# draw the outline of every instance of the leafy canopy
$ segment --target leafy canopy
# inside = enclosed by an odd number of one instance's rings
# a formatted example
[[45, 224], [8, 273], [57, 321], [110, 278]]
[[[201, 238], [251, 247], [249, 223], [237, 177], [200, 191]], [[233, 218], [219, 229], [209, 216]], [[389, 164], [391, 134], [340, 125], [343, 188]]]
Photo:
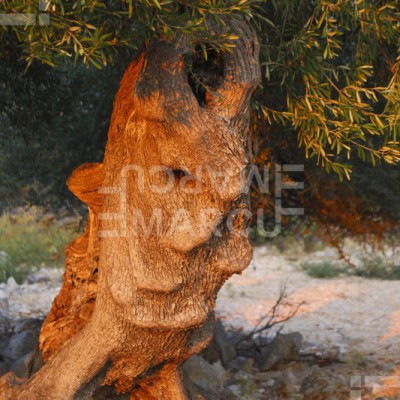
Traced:
[[124, 0], [118, 1], [96, 0], [67, 1], [51, 0], [40, 7], [37, 1], [25, 0], [7, 0], [0, 3], [0, 13], [35, 13], [46, 12], [50, 17], [50, 25], [0, 26], [0, 53], [17, 41], [22, 46], [23, 54], [28, 66], [38, 61], [54, 66], [71, 59], [100, 69], [118, 59], [117, 54], [141, 49], [145, 42], [161, 36], [173, 36], [179, 33], [194, 38], [202, 47], [206, 58], [209, 47], [221, 51], [228, 51], [234, 44], [236, 36], [228, 30], [219, 35], [212, 35], [208, 25], [210, 20], [225, 25], [226, 16], [246, 15], [257, 29], [261, 44], [261, 60], [263, 80], [253, 102], [255, 115], [266, 123], [289, 127], [297, 134], [298, 144], [304, 149], [307, 157], [315, 157], [319, 165], [349, 179], [351, 171], [351, 158], [355, 155], [374, 164], [382, 160], [393, 165], [400, 161], [399, 137], [400, 125], [400, 8], [399, 0], [199, 0]]

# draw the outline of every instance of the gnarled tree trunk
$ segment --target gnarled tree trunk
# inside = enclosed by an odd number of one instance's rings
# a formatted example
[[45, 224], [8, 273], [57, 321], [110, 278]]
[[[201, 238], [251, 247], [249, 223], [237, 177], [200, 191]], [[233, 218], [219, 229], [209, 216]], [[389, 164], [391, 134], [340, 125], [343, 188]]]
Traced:
[[214, 323], [213, 311], [218, 290], [230, 275], [241, 272], [250, 262], [252, 251], [245, 234], [247, 199], [242, 193], [241, 176], [249, 160], [246, 147], [250, 95], [259, 80], [258, 47], [255, 35], [244, 20], [230, 20], [230, 26], [239, 38], [231, 53], [212, 54], [214, 58], [194, 66], [206, 87], [204, 93], [189, 84], [187, 60], [193, 52], [195, 44], [161, 41], [153, 42], [127, 69], [116, 97], [104, 162], [100, 164], [86, 164], [75, 170], [68, 182], [70, 190], [89, 206], [90, 216], [85, 234], [68, 246], [64, 284], [42, 328], [40, 344], [45, 364], [28, 382], [19, 382], [9, 374], [2, 380], [3, 398], [28, 399], [71, 399], [102, 370], [106, 371], [103, 384], [114, 386], [119, 392], [130, 393], [132, 399], [186, 399], [179, 375], [179, 365], [187, 358], [203, 349], [211, 337]]

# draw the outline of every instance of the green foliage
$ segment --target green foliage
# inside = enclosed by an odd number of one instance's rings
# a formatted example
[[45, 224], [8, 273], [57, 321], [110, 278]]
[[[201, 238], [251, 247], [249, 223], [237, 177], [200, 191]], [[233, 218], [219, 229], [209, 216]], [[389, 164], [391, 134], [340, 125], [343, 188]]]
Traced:
[[[113, 61], [117, 52], [141, 48], [145, 41], [162, 36], [172, 37], [180, 34], [196, 36], [196, 40], [209, 42], [220, 48], [229, 47], [229, 42], [232, 38], [229, 31], [218, 35], [212, 32], [209, 25], [211, 21], [225, 25], [224, 16], [243, 14], [251, 16], [251, 6], [260, 0], [203, 0], [199, 1], [157, 0], [132, 0], [112, 1], [104, 0], [72, 1], [52, 0], [47, 2], [46, 11], [52, 22], [48, 25], [33, 25], [25, 27], [3, 26], [0, 32], [0, 41], [9, 41], [13, 37], [23, 44], [25, 58], [29, 66], [36, 59], [53, 66], [65, 58], [71, 58], [99, 69]], [[39, 14], [39, 3], [31, 0], [9, 0], [0, 3], [0, 13], [30, 13]]]
[[20, 284], [28, 274], [38, 268], [44, 266], [62, 266], [64, 261], [64, 251], [65, 247], [72, 239], [76, 234], [76, 227], [58, 225], [50, 221], [37, 208], [33, 208], [24, 212], [13, 213], [13, 215], [4, 213], [0, 217], [0, 282], [13, 275]]
[[344, 262], [323, 261], [319, 262], [307, 262], [300, 264], [300, 268], [307, 273], [310, 277], [325, 279], [334, 278], [342, 276], [356, 276], [373, 279], [396, 280], [400, 280], [400, 266], [392, 263], [380, 256], [362, 257], [360, 265], [355, 267]]
[[326, 261], [311, 263], [307, 262], [300, 265], [300, 268], [312, 277], [317, 278], [326, 279], [338, 277], [342, 275], [347, 273], [348, 268], [345, 264], [341, 264], [336, 262]]
[[118, 64], [112, 68], [105, 68], [101, 71], [87, 69], [80, 65], [74, 66], [71, 61], [55, 68], [35, 62], [25, 73], [26, 64], [21, 58], [21, 49], [14, 45], [8, 49], [7, 56], [2, 58], [0, 69], [0, 168], [2, 175], [0, 182], [0, 211], [8, 206], [12, 207], [23, 204], [59, 205], [74, 202], [74, 197], [68, 192], [65, 182], [75, 168], [84, 162], [94, 162], [102, 160], [114, 97], [127, 61], [119, 57]]
[[400, 280], [400, 266], [387, 261], [383, 257], [379, 256], [372, 256], [374, 257], [364, 258], [360, 261], [362, 262], [361, 266], [355, 269], [354, 272], [355, 275], [368, 278], [382, 279], [391, 280]]
[[[125, 0], [118, 2], [103, 0], [66, 1], [48, 0], [45, 12], [50, 16], [50, 25], [0, 26], [0, 55], [2, 59], [0, 70], [0, 135], [6, 138], [1, 153], [1, 168], [6, 177], [4, 197], [9, 197], [21, 186], [27, 192], [37, 192], [36, 187], [44, 182], [46, 187], [40, 196], [52, 193], [56, 181], [60, 187], [75, 166], [81, 162], [101, 160], [112, 101], [122, 72], [127, 63], [150, 41], [165, 36], [196, 41], [207, 58], [207, 51], [229, 51], [237, 38], [228, 28], [215, 35], [213, 25], [227, 25], [227, 19], [245, 15], [256, 27], [261, 45], [262, 82], [254, 97], [253, 108], [261, 128], [253, 134], [264, 140], [268, 134], [265, 127], [285, 140], [289, 160], [301, 159], [297, 146], [303, 148], [306, 158], [312, 158], [328, 172], [334, 171], [341, 177], [349, 178], [352, 171], [370, 182], [376, 172], [369, 171], [366, 176], [358, 160], [395, 165], [400, 159], [399, 141], [400, 107], [400, 12], [398, 0]], [[0, 13], [39, 13], [39, 2], [30, 0], [7, 0], [0, 3]], [[276, 160], [282, 152], [282, 141], [272, 148]], [[387, 172], [388, 180], [398, 179], [397, 169]], [[80, 68], [81, 63], [93, 69]]]
[[368, 160], [375, 164], [379, 159], [391, 164], [400, 161], [398, 136], [400, 131], [400, 13], [398, 1], [350, 0], [324, 0], [314, 1], [294, 0], [274, 1], [267, 2], [268, 20], [259, 19], [259, 26], [262, 49], [261, 57], [264, 75], [263, 90], [259, 93], [255, 107], [259, 114], [264, 116], [266, 121], [292, 127], [297, 134], [298, 144], [305, 149], [306, 157], [316, 157], [318, 163], [328, 172], [333, 170], [341, 176], [349, 178], [352, 167], [349, 161], [355, 151], [362, 160]]

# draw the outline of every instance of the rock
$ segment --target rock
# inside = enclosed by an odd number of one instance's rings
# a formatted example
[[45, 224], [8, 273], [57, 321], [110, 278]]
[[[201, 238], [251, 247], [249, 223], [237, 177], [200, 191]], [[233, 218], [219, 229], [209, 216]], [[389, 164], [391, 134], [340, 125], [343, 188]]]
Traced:
[[50, 282], [51, 280], [49, 273], [44, 269], [43, 269], [36, 273], [29, 274], [26, 280], [28, 284], [45, 283]]
[[11, 326], [9, 318], [0, 310], [0, 335], [3, 335], [11, 330]]
[[266, 371], [272, 368], [278, 364], [283, 361], [292, 360], [297, 358], [303, 342], [303, 336], [298, 332], [294, 332], [287, 334], [278, 334], [275, 338], [270, 345], [262, 349], [259, 361], [259, 369], [262, 371]]
[[322, 345], [318, 346], [305, 346], [301, 349], [300, 354], [304, 360], [308, 360], [310, 362], [315, 362], [316, 360], [323, 361], [327, 363], [338, 362], [346, 362], [348, 355], [348, 350], [342, 346], [334, 345], [329, 347]]
[[224, 392], [224, 400], [225, 398], [234, 399], [241, 399], [242, 397], [242, 393], [241, 389], [238, 385], [234, 384], [229, 386], [228, 386]]
[[29, 373], [29, 364], [31, 360], [32, 355], [33, 354], [29, 353], [23, 356], [16, 361], [11, 365], [10, 371], [14, 373], [17, 377], [22, 378], [27, 378]]
[[7, 283], [7, 290], [10, 290], [11, 291], [18, 287], [18, 285], [15, 280], [12, 276], [8, 278]]
[[2, 355], [12, 360], [17, 360], [33, 350], [38, 342], [38, 331], [34, 330], [26, 330], [13, 336], [12, 337], [7, 348], [4, 351]]
[[185, 386], [192, 398], [199, 398], [195, 396], [202, 395], [207, 400], [219, 399], [219, 394], [223, 387], [223, 381], [226, 375], [222, 372], [223, 368], [221, 364], [217, 363], [213, 365], [210, 364], [200, 356], [193, 356], [183, 364], [183, 369]]
[[272, 388], [272, 392], [276, 394], [277, 398], [299, 399], [303, 398], [303, 394], [300, 393], [301, 383], [304, 378], [304, 371], [301, 369], [288, 367], [290, 368], [285, 369], [282, 373], [275, 381]]
[[270, 380], [263, 382], [260, 383], [260, 386], [263, 388], [267, 388], [269, 389], [275, 387], [276, 381], [278, 380], [274, 379], [270, 379]]
[[236, 357], [236, 351], [232, 343], [230, 342], [224, 327], [220, 319], [215, 324], [213, 339], [207, 347], [201, 354], [203, 358], [212, 364], [220, 360], [223, 366], [226, 368], [228, 367], [228, 363]]
[[2, 312], [4, 314], [8, 313], [9, 309], [9, 306], [8, 297], [5, 291], [6, 290], [0, 289], [0, 312]]
[[337, 373], [317, 368], [319, 369], [313, 369], [311, 373], [304, 380], [301, 385], [300, 391], [304, 396], [304, 400], [348, 400], [351, 389], [349, 384], [346, 380], [345, 376]]
[[254, 380], [257, 382], [270, 382], [271, 380], [275, 380], [279, 378], [282, 374], [282, 372], [280, 371], [269, 371], [267, 372], [260, 372], [255, 374], [254, 376]]
[[29, 330], [33, 330], [38, 332], [39, 333], [44, 320], [35, 318], [31, 318], [29, 319], [25, 319], [20, 321], [16, 324], [14, 328], [14, 332], [17, 334], [24, 331]]
[[340, 347], [338, 346], [333, 346], [330, 348], [328, 348], [323, 351], [320, 356], [322, 359], [329, 360], [333, 360], [337, 359], [340, 353]]
[[254, 360], [251, 358], [242, 357], [238, 357], [237, 360], [237, 368], [241, 370], [248, 373], [252, 373], [253, 372], [253, 368]]

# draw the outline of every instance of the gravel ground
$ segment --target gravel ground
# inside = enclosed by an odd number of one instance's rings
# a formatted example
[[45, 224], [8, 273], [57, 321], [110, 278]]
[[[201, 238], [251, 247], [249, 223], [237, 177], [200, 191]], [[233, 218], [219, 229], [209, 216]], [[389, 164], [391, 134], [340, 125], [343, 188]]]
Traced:
[[[344, 352], [355, 352], [369, 356], [377, 361], [387, 364], [400, 363], [400, 281], [375, 280], [356, 277], [346, 277], [331, 279], [317, 279], [309, 277], [297, 266], [302, 262], [318, 261], [335, 258], [335, 253], [329, 249], [309, 255], [287, 256], [264, 247], [257, 247], [254, 252], [253, 263], [242, 274], [232, 277], [221, 290], [217, 302], [217, 312], [227, 325], [235, 329], [252, 329], [263, 315], [267, 314], [278, 298], [281, 286], [285, 284], [293, 305], [304, 301], [305, 305], [301, 307], [297, 315], [284, 324], [283, 332], [300, 331], [305, 339], [317, 345], [323, 344], [338, 347]], [[282, 313], [289, 312], [290, 306], [282, 308]]]
[[[289, 304], [280, 308], [280, 316], [286, 316], [297, 304], [305, 302], [296, 315], [284, 324], [282, 332], [300, 332], [304, 339], [302, 354], [310, 354], [313, 362], [300, 361], [289, 364], [278, 370], [262, 372], [255, 366], [239, 367], [236, 372], [230, 372], [224, 382], [224, 399], [319, 399], [348, 399], [350, 376], [380, 376], [379, 381], [384, 389], [386, 380], [400, 375], [400, 281], [389, 281], [350, 277], [327, 279], [314, 279], [302, 272], [298, 266], [302, 261], [312, 262], [335, 259], [335, 253], [329, 249], [311, 254], [286, 255], [267, 247], [256, 247], [253, 262], [242, 274], [232, 277], [221, 290], [217, 302], [217, 314], [229, 331], [248, 331], [254, 328], [261, 317], [267, 314], [278, 298], [282, 285], [286, 286]], [[0, 311], [13, 321], [29, 318], [43, 317], [48, 313], [53, 299], [61, 287], [63, 270], [48, 268], [31, 275], [28, 282], [18, 286], [11, 277], [7, 283], [0, 284]], [[378, 390], [373, 397], [353, 397], [357, 399], [400, 399], [399, 380], [397, 378], [393, 396], [383, 396]], [[247, 366], [248, 358], [241, 361]], [[308, 389], [311, 395], [306, 395]]]

